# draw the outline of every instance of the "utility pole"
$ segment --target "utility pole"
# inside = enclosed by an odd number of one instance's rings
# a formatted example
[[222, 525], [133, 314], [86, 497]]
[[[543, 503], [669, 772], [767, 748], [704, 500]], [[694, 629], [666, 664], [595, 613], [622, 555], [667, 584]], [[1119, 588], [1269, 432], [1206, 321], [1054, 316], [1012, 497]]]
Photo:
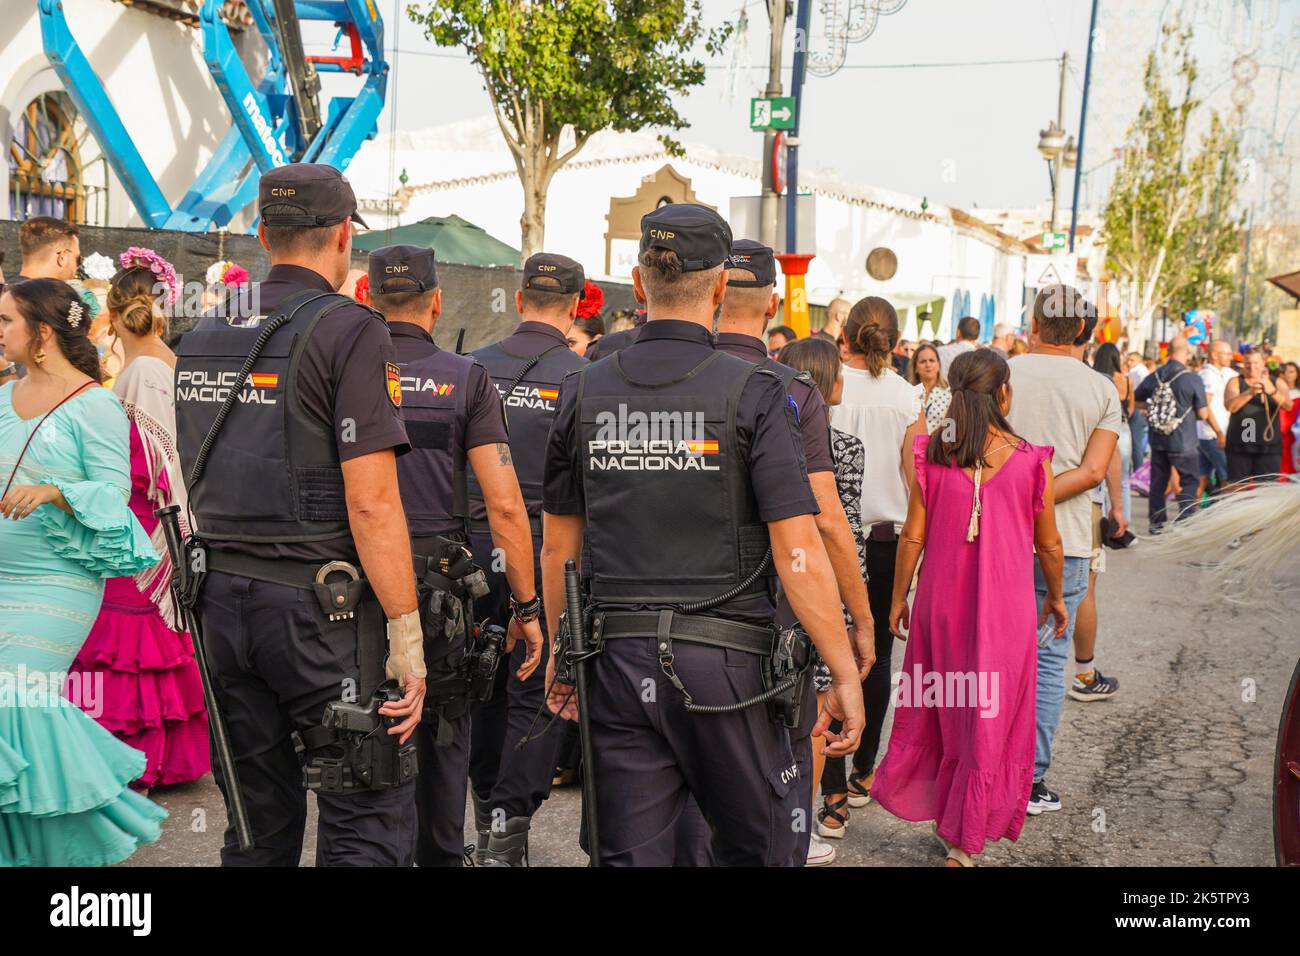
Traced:
[[[1054, 233], [1058, 230], [1062, 178], [1066, 151], [1064, 146], [1053, 159], [1053, 185], [1050, 226], [1050, 231]], [[1068, 61], [1068, 51], [1062, 53], [1059, 90], [1057, 128], [1064, 132], [1066, 88]]]
[[792, 78], [792, 91], [795, 102], [794, 124], [787, 139], [787, 158], [786, 253], [799, 252], [798, 245], [798, 160], [800, 127], [802, 114], [807, 42], [812, 0], [798, 0], [795, 35], [795, 47]]
[[1083, 178], [1083, 172], [1085, 137], [1095, 34], [1099, 0], [1092, 0], [1089, 34], [1083, 84], [1081, 113], [1073, 190], [1073, 197], [1068, 249], [1073, 254], [1075, 246], [1081, 183]]
[[[775, 249], [778, 217], [778, 196], [773, 178], [772, 159], [777, 130], [769, 128], [764, 131], [760, 168], [762, 172], [762, 190], [760, 206], [760, 242]], [[764, 95], [768, 98], [782, 96], [781, 74], [781, 56], [783, 36], [787, 13], [787, 0], [768, 0], [768, 8], [771, 30], [768, 83]]]

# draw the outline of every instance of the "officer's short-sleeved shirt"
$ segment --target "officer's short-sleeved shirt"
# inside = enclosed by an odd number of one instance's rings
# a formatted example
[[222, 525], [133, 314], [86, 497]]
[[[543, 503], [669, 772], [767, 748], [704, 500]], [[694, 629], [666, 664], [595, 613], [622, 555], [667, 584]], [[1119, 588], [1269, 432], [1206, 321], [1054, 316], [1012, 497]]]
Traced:
[[[508, 442], [503, 403], [485, 368], [475, 361], [469, 372], [467, 386], [465, 437], [464, 447], [466, 451], [482, 445]], [[405, 322], [390, 322], [389, 327], [398, 363], [402, 365], [421, 360], [440, 351], [430, 334], [418, 325]]]
[[[800, 379], [793, 379], [787, 393], [797, 416], [802, 438], [807, 472], [834, 472], [834, 463], [831, 452], [829, 424], [825, 401], [814, 383]], [[744, 334], [719, 332], [715, 337], [717, 349], [752, 363], [761, 365], [769, 360], [762, 339]]]
[[[386, 365], [397, 360], [386, 322], [362, 305], [343, 305], [321, 319], [306, 346], [300, 360], [297, 383], [300, 399], [307, 416], [334, 432], [340, 462], [391, 448], [399, 455], [410, 450], [402, 416], [388, 395]], [[270, 314], [287, 298], [302, 291], [334, 292], [332, 285], [324, 277], [310, 269], [292, 265], [274, 265], [263, 282], [242, 289], [227, 306], [239, 315]], [[259, 557], [307, 561], [358, 560], [354, 543], [348, 538], [334, 541], [291, 543], [215, 543], [217, 549], [235, 551]]]
[[[736, 418], [738, 445], [746, 463], [760, 520], [769, 522], [806, 514], [817, 514], [819, 509], [807, 478], [802, 439], [783, 384], [774, 374], [760, 370], [751, 376], [742, 391]], [[648, 321], [640, 330], [636, 342], [620, 352], [618, 360], [628, 377], [651, 384], [671, 381], [707, 359], [714, 346], [713, 337], [706, 328], [690, 322], [665, 319]], [[547, 449], [543, 497], [544, 509], [553, 514], [585, 514], [585, 505], [578, 449], [576, 388], [578, 371], [563, 381]], [[774, 609], [767, 595], [749, 595], [724, 603], [710, 612], [719, 616], [760, 622], [771, 619]], [[645, 519], [664, 527], [671, 516], [647, 514]]]

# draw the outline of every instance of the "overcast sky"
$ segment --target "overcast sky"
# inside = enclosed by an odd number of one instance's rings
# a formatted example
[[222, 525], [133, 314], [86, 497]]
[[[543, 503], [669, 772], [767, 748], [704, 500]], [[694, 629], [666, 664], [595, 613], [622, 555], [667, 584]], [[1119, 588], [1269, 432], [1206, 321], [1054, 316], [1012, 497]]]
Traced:
[[[1090, 0], [909, 0], [900, 12], [881, 19], [874, 36], [849, 46], [845, 68], [829, 78], [809, 77], [803, 121], [801, 163], [833, 171], [850, 180], [901, 191], [958, 207], [1028, 207], [1048, 195], [1048, 175], [1036, 148], [1038, 131], [1056, 116], [1059, 68], [1052, 60], [1069, 49], [1073, 65], [1067, 85], [1067, 130], [1077, 132]], [[433, 46], [413, 22], [397, 19], [403, 0], [381, 0], [394, 74], [380, 128], [417, 129], [488, 113], [489, 105], [478, 75], [461, 51]], [[750, 79], [730, 105], [723, 103], [727, 81], [726, 57], [710, 62], [706, 83], [684, 100], [680, 108], [691, 124], [678, 138], [744, 154], [758, 154], [762, 136], [748, 129], [748, 99], [765, 85], [769, 29], [765, 0], [748, 3]], [[735, 19], [742, 0], [703, 0], [709, 24]], [[1043, 60], [982, 66], [897, 66], [1001, 60]], [[789, 90], [791, 45], [787, 42], [783, 85]]]

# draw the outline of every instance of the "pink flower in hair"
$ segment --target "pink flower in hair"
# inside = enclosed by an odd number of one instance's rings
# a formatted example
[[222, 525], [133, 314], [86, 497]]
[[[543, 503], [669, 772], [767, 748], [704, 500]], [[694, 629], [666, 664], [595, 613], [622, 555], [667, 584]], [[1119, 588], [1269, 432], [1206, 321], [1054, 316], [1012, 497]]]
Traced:
[[131, 246], [119, 256], [119, 262], [122, 268], [146, 267], [167, 286], [167, 293], [161, 297], [165, 305], [175, 304], [179, 298], [179, 281], [174, 268], [171, 263], [151, 249]]
[[231, 262], [222, 274], [221, 280], [226, 286], [233, 287], [238, 287], [248, 284], [250, 277], [248, 271], [241, 266]]

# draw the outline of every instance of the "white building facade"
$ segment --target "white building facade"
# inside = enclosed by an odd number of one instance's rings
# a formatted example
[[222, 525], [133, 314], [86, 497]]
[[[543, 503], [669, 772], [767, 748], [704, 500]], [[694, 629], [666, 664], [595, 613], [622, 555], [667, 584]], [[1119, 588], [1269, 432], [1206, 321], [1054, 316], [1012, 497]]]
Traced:
[[[923, 200], [810, 172], [801, 175], [800, 189], [809, 194], [815, 222], [815, 248], [796, 250], [815, 253], [806, 281], [810, 303], [823, 306], [839, 294], [850, 299], [878, 293], [899, 306], [905, 337], [918, 337], [918, 322], [928, 302], [940, 321], [927, 325], [926, 337], [950, 338], [957, 318], [969, 314], [986, 320], [986, 336], [995, 321], [1021, 324], [1027, 282], [1042, 272], [1034, 249], [961, 211], [940, 206], [923, 206]], [[629, 277], [637, 249], [617, 202], [637, 196], [646, 212], [658, 199], [691, 199], [715, 207], [743, 232], [748, 198], [759, 194], [759, 161], [687, 143], [684, 157], [669, 156], [653, 135], [604, 132], [593, 136], [583, 150], [554, 176], [548, 195], [545, 248], [580, 260], [589, 274], [619, 279]], [[514, 246], [519, 242], [522, 193], [511, 158], [494, 119], [487, 117], [419, 131], [380, 136], [363, 146], [348, 171], [372, 228], [412, 223], [431, 216], [459, 215]], [[867, 255], [881, 246], [894, 252], [898, 270], [888, 279], [874, 279], [866, 270]], [[391, 181], [398, 169], [406, 176], [406, 186]]]

